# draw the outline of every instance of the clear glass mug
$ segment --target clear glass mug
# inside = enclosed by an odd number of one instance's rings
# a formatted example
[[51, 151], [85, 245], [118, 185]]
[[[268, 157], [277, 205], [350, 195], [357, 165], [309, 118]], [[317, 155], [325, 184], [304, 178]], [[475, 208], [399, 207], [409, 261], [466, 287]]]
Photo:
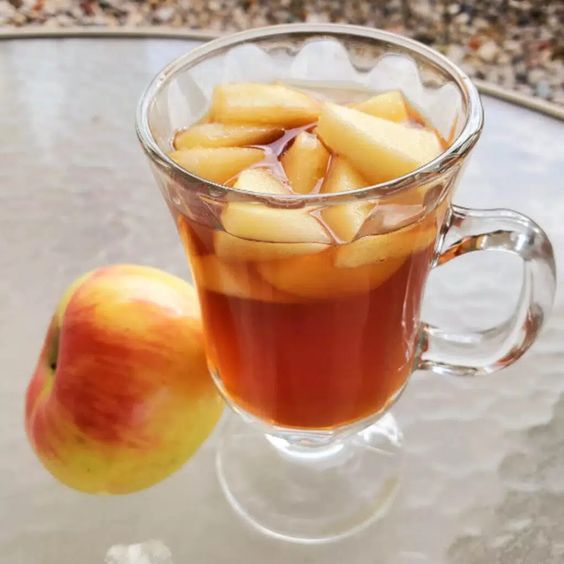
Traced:
[[[401, 393], [411, 373], [418, 367], [447, 375], [477, 375], [496, 371], [518, 359], [535, 339], [552, 304], [555, 285], [554, 259], [550, 242], [538, 225], [519, 213], [506, 210], [479, 211], [466, 209], [450, 204], [458, 176], [482, 129], [483, 114], [479, 95], [466, 75], [440, 54], [412, 40], [381, 31], [354, 26], [297, 24], [252, 30], [207, 43], [172, 62], [151, 82], [138, 107], [137, 130], [157, 181], [177, 225], [200, 296], [210, 370], [227, 403], [242, 416], [225, 428], [217, 457], [219, 480], [234, 509], [263, 531], [288, 539], [311, 542], [337, 538], [355, 531], [381, 513], [394, 496], [401, 466], [401, 434], [388, 410]], [[281, 82], [323, 93], [347, 103], [372, 92], [399, 89], [431, 122], [448, 146], [439, 157], [409, 175], [352, 192], [283, 196], [232, 189], [189, 174], [167, 156], [175, 132], [201, 119], [209, 107], [213, 87], [224, 82]], [[506, 251], [520, 256], [524, 265], [523, 289], [514, 314], [503, 325], [472, 334], [453, 334], [419, 321], [425, 282], [432, 267], [472, 251]]]

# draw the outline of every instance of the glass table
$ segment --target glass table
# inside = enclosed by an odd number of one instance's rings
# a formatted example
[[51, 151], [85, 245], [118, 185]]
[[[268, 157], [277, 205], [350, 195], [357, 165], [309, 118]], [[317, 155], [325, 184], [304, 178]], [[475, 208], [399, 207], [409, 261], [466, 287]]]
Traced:
[[[520, 362], [501, 373], [489, 377], [456, 380], [417, 372], [394, 412], [405, 434], [406, 466], [398, 497], [387, 515], [363, 531], [338, 543], [310, 546], [284, 543], [262, 535], [239, 518], [223, 497], [214, 471], [214, 450], [222, 425], [184, 468], [165, 481], [141, 493], [121, 497], [87, 496], [56, 483], [35, 458], [26, 440], [23, 422], [24, 391], [33, 371], [50, 316], [63, 290], [77, 275], [103, 264], [119, 262], [150, 264], [188, 278], [189, 272], [172, 222], [151, 177], [133, 130], [137, 99], [152, 76], [168, 61], [199, 43], [202, 39], [52, 37], [40, 39], [3, 39], [0, 44], [0, 255], [3, 266], [0, 282], [0, 367], [0, 562], [8, 564], [100, 564], [109, 553], [126, 552], [115, 546], [151, 542], [147, 548], [171, 553], [173, 563], [283, 563], [412, 564], [555, 563], [564, 561], [564, 303], [560, 290], [553, 315], [538, 343]], [[485, 96], [486, 124], [484, 133], [466, 172], [455, 201], [475, 207], [510, 207], [530, 215], [548, 231], [559, 259], [564, 251], [564, 123], [518, 106]], [[447, 327], [482, 328], [503, 319], [516, 299], [521, 275], [518, 260], [504, 255], [466, 256], [433, 272], [426, 296], [425, 318]]]

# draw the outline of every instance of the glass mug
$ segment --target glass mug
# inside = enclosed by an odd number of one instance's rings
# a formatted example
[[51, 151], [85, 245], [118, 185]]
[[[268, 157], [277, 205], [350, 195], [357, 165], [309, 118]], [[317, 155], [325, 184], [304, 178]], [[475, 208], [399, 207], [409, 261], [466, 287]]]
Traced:
[[[137, 117], [137, 132], [185, 247], [200, 298], [210, 371], [226, 401], [240, 416], [224, 429], [216, 460], [221, 485], [234, 508], [262, 531], [287, 539], [312, 543], [342, 537], [366, 525], [388, 506], [397, 487], [401, 466], [401, 434], [389, 410], [415, 369], [421, 368], [448, 375], [474, 375], [494, 372], [517, 360], [534, 341], [552, 304], [556, 280], [552, 247], [544, 232], [530, 219], [509, 210], [476, 211], [450, 204], [458, 176], [481, 131], [483, 114], [478, 92], [465, 74], [440, 54], [414, 41], [382, 31], [353, 26], [296, 24], [252, 30], [212, 41], [181, 56], [159, 73], [142, 96]], [[400, 88], [449, 145], [439, 157], [408, 175], [352, 192], [302, 195], [259, 194], [215, 184], [185, 171], [167, 156], [175, 132], [199, 120], [208, 110], [214, 85], [229, 82], [276, 82], [329, 94], [333, 100], [349, 102], [373, 92]], [[453, 334], [419, 321], [424, 287], [431, 268], [467, 252], [494, 250], [514, 253], [523, 259], [524, 275], [520, 299], [511, 318], [498, 327], [471, 334]], [[356, 236], [346, 235], [353, 224]]]

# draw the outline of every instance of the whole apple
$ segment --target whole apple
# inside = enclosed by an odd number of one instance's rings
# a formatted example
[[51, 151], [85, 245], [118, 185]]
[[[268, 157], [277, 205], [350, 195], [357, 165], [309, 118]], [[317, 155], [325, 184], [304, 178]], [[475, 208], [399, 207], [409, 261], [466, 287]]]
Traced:
[[65, 293], [51, 321], [40, 357], [26, 396], [26, 429], [33, 448], [46, 468], [63, 483], [84, 492], [121, 494], [136, 491], [158, 482], [179, 468], [196, 450], [212, 430], [222, 412], [223, 403], [212, 381], [207, 368], [197, 295], [193, 287], [176, 277], [153, 268], [133, 265], [113, 265], [96, 270], [78, 279]]

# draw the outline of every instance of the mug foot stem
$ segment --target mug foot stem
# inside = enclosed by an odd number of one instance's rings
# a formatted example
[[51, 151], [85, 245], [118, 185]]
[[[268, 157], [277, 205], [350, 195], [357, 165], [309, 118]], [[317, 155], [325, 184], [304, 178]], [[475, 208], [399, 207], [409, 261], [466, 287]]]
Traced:
[[393, 416], [388, 413], [375, 423], [361, 431], [342, 440], [329, 444], [308, 446], [301, 443], [295, 444], [275, 435], [266, 435], [237, 416], [232, 416], [223, 429], [216, 457], [217, 472], [222, 489], [234, 510], [249, 523], [266, 534], [289, 541], [305, 543], [320, 543], [339, 539], [357, 532], [385, 514], [391, 505], [399, 486], [402, 466], [402, 435]]

